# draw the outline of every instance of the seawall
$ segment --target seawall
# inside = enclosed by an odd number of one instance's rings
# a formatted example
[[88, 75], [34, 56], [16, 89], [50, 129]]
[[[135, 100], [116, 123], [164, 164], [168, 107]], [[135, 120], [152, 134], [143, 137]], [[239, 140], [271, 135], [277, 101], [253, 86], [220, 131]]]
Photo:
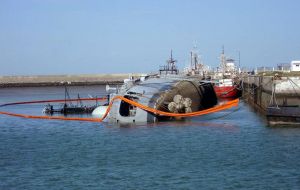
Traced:
[[124, 80], [130, 76], [139, 76], [142, 74], [92, 74], [90, 75], [46, 75], [24, 76], [0, 76], [0, 87], [4, 88], [7, 87], [28, 87], [51, 86], [60, 86], [65, 84], [66, 83], [73, 86], [80, 85], [94, 85], [117, 84], [122, 84]]
[[281, 77], [279, 76], [260, 76], [248, 76], [244, 77], [242, 81], [243, 87], [243, 98], [251, 105], [258, 109], [261, 113], [265, 115], [270, 125], [283, 124], [300, 124], [300, 77], [296, 76]]

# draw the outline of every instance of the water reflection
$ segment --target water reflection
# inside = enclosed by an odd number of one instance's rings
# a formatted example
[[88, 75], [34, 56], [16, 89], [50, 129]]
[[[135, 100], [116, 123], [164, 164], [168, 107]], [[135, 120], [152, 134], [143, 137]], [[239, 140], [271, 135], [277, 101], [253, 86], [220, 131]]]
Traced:
[[233, 130], [234, 131], [239, 130], [239, 126], [236, 125], [231, 123], [221, 123], [209, 121], [209, 122], [202, 121], [186, 120], [184, 121], [171, 121], [167, 122], [147, 123], [135, 123], [121, 124], [113, 123], [115, 124], [109, 123], [102, 123], [103, 128], [104, 127], [111, 128], [117, 127], [124, 128], [143, 128], [148, 127], [146, 128], [157, 127], [204, 127], [217, 128], [229, 130]]

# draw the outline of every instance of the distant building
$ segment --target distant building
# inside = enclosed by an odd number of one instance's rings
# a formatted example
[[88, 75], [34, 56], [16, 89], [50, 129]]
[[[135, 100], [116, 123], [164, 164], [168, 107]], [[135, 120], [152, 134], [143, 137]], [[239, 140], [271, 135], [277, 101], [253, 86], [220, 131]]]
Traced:
[[292, 61], [291, 64], [291, 71], [300, 71], [300, 60], [295, 60], [297, 61]]

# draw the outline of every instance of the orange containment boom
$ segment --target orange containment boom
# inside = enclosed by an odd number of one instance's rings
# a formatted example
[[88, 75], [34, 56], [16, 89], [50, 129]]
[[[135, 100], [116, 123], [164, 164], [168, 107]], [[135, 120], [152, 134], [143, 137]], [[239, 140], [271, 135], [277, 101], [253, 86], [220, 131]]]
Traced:
[[[115, 100], [121, 100], [137, 107], [141, 109], [154, 114], [155, 115], [163, 116], [176, 117], [188, 117], [199, 116], [207, 114], [213, 113], [231, 108], [235, 106], [238, 106], [239, 100], [239, 99], [232, 100], [220, 105], [207, 109], [199, 111], [188, 113], [173, 113], [161, 111], [144, 105], [139, 103], [123, 97], [124, 96], [115, 96], [110, 102], [110, 103], [105, 113], [102, 118], [81, 118], [75, 117], [69, 118], [61, 116], [40, 116], [21, 114], [17, 114], [8, 112], [4, 112], [0, 111], [0, 114], [18, 117], [36, 119], [41, 119], [60, 120], [64, 120], [81, 121], [98, 122], [102, 122], [107, 116]], [[14, 105], [16, 104], [12, 104], [10, 105]]]

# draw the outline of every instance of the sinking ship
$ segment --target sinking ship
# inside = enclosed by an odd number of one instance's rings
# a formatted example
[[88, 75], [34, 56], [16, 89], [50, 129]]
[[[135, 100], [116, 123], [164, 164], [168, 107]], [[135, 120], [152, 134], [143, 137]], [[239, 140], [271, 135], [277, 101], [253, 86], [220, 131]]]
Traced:
[[[0, 114], [18, 117], [35, 119], [68, 120], [81, 121], [118, 123], [122, 124], [139, 123], [153, 122], [169, 120], [181, 120], [189, 117], [202, 115], [216, 112], [230, 108], [234, 106], [238, 106], [238, 99], [233, 100], [216, 106], [217, 102], [217, 97], [215, 91], [211, 82], [202, 80], [198, 77], [180, 74], [175, 64], [176, 60], [174, 60], [171, 52], [171, 58], [167, 61], [167, 65], [161, 67], [158, 74], [148, 75], [144, 75], [138, 78], [130, 77], [124, 80], [124, 84], [120, 88], [105, 86], [108, 93], [107, 98], [96, 98], [82, 99], [78, 97], [78, 99], [67, 99], [68, 93], [65, 93], [65, 100], [45, 100], [9, 103], [0, 105], [2, 107], [12, 105], [58, 102], [65, 102], [63, 109], [55, 110], [50, 104], [44, 109], [45, 113], [55, 113], [59, 112], [61, 114], [88, 113], [92, 110], [92, 114], [95, 118], [52, 116], [47, 116], [19, 114], [8, 112], [0, 111]], [[96, 100], [108, 100], [108, 103], [98, 106], [96, 101], [95, 110], [93, 106], [87, 111], [83, 105], [78, 106], [68, 106], [66, 102], [75, 101], [83, 101], [85, 100], [93, 101]]]
[[[213, 107], [217, 104], [217, 96], [211, 83], [203, 81], [194, 77], [194, 78], [179, 74], [179, 72], [175, 64], [176, 60], [173, 59], [171, 51], [171, 56], [166, 65], [159, 68], [159, 74], [142, 76], [136, 79], [132, 77], [124, 80], [124, 84], [119, 88], [106, 87], [107, 92], [109, 92], [109, 99], [112, 100], [115, 96], [120, 96], [156, 110], [172, 113], [189, 113], [198, 111]], [[153, 122], [169, 120], [180, 119], [175, 117], [158, 115], [140, 108], [120, 99], [116, 99], [113, 103], [110, 109], [109, 113], [105, 119], [108, 122], [124, 124], [127, 123], [136, 123]], [[102, 117], [108, 107], [109, 106], [99, 106], [91, 113], [96, 117]]]

